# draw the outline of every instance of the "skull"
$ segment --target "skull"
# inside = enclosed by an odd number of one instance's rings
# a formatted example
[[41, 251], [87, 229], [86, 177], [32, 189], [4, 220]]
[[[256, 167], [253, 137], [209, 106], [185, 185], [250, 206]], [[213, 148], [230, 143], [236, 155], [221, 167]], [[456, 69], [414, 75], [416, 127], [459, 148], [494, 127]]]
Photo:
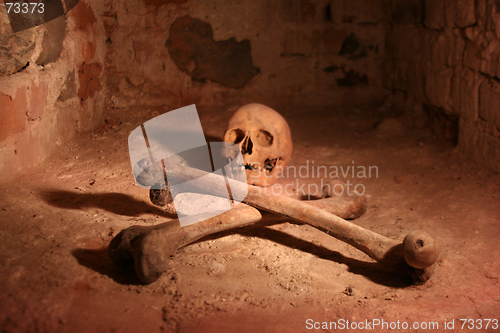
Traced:
[[222, 141], [236, 144], [240, 147], [245, 165], [247, 180], [249, 184], [261, 186], [268, 186], [276, 183], [291, 157], [292, 153], [292, 141], [289, 127], [285, 119], [278, 113], [274, 110], [266, 106], [256, 103], [252, 103], [239, 108], [232, 116], [229, 121], [227, 130]]

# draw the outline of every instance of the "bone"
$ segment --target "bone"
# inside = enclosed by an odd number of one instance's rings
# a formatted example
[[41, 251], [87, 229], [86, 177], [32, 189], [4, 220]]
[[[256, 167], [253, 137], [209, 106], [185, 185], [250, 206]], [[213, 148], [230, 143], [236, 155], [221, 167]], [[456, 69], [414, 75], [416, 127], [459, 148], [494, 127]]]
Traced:
[[245, 169], [248, 183], [253, 185], [262, 186], [268, 186], [276, 183], [279, 179], [280, 170], [284, 170], [292, 155], [293, 145], [289, 126], [284, 118], [276, 111], [264, 105], [256, 103], [251, 103], [240, 108], [233, 114], [229, 120], [227, 129], [224, 135], [223, 141], [236, 144], [240, 147], [245, 165]]
[[[132, 260], [135, 266], [136, 274], [143, 283], [149, 284], [157, 280], [168, 268], [168, 259], [177, 249], [194, 242], [206, 236], [219, 232], [243, 227], [262, 222], [271, 222], [276, 223], [287, 220], [286, 216], [277, 216], [269, 214], [262, 214], [258, 209], [241, 203], [236, 207], [219, 215], [191, 225], [181, 227], [177, 219], [154, 226], [133, 226], [123, 230], [111, 240], [108, 250], [109, 256], [117, 265], [125, 265]], [[364, 197], [354, 197], [347, 200], [337, 197], [333, 197], [310, 201], [310, 204], [335, 214], [346, 216], [360, 216], [364, 211], [366, 206]]]
[[[248, 189], [248, 193], [243, 201], [248, 205], [296, 220], [310, 225], [322, 230], [326, 230], [330, 235], [351, 245], [362, 251], [375, 260], [382, 263], [405, 263], [415, 269], [424, 270], [434, 264], [431, 259], [439, 257], [439, 246], [434, 246], [435, 240], [428, 242], [432, 237], [423, 231], [419, 234], [426, 236], [415, 240], [422, 246], [409, 246], [403, 247], [403, 243], [388, 238], [345, 220], [338, 216], [303, 201], [299, 201], [289, 197], [270, 194], [257, 187], [231, 179], [227, 180], [233, 193], [243, 193]], [[220, 176], [189, 167], [165, 162], [170, 177], [176, 181], [186, 181], [197, 178], [204, 177], [204, 182], [197, 185], [197, 190], [201, 193], [223, 196], [228, 192], [224, 182], [220, 181]], [[422, 279], [426, 279], [426, 272], [421, 272]], [[405, 261], [405, 257], [411, 258], [410, 262]]]
[[[340, 195], [334, 195], [330, 192], [337, 185], [344, 187], [347, 185], [340, 180], [333, 180], [326, 184], [325, 184], [322, 190], [322, 199], [329, 198], [333, 198], [330, 200], [308, 200], [307, 202], [312, 205], [327, 211], [344, 219], [350, 220], [355, 219], [363, 215], [366, 211], [367, 202], [365, 197], [361, 195], [348, 195], [346, 190]], [[155, 205], [163, 208], [168, 214], [176, 214], [173, 197], [168, 187], [161, 189], [155, 188], [150, 190], [150, 201]]]
[[[428, 279], [432, 271], [432, 266], [439, 256], [439, 247], [433, 237], [424, 231], [413, 232], [408, 235], [405, 242], [393, 240], [349, 222], [331, 213], [307, 203], [283, 196], [278, 196], [263, 192], [261, 188], [233, 180], [227, 179], [233, 193], [248, 191], [247, 195], [243, 201], [248, 205], [305, 223], [327, 232], [332, 236], [351, 245], [365, 253], [374, 260], [386, 265], [407, 270], [416, 282], [423, 283]], [[224, 197], [228, 193], [224, 182], [219, 179], [220, 176], [189, 167], [166, 162], [165, 167], [168, 171], [169, 177], [177, 182], [184, 182], [192, 179], [204, 177], [204, 183], [198, 183], [197, 190], [202, 193], [220, 196]], [[120, 253], [119, 246], [120, 241], [116, 240], [110, 244], [110, 254], [113, 258], [113, 251]], [[214, 223], [224, 224], [224, 220], [216, 219]], [[136, 263], [136, 270], [145, 270]], [[118, 255], [115, 261], [120, 261], [120, 255]], [[155, 248], [154, 243], [151, 243], [150, 247]], [[241, 219], [246, 218], [243, 213]], [[153, 259], [154, 256], [145, 255]], [[142, 280], [149, 281], [147, 277]]]

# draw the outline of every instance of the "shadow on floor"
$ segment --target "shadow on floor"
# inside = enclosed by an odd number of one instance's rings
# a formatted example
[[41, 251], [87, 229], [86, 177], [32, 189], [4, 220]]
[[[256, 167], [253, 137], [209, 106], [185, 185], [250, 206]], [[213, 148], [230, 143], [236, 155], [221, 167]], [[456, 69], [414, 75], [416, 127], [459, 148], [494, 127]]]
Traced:
[[41, 191], [40, 199], [55, 207], [66, 209], [80, 209], [92, 207], [102, 209], [117, 215], [127, 216], [131, 217], [146, 213], [154, 214], [172, 218], [177, 217], [164, 212], [161, 208], [153, 206], [122, 193], [83, 193], [61, 190], [46, 190]]
[[312, 254], [319, 258], [337, 263], [347, 265], [348, 271], [354, 274], [361, 275], [378, 284], [395, 288], [404, 288], [414, 284], [412, 277], [405, 271], [400, 271], [398, 267], [388, 267], [377, 262], [369, 262], [347, 257], [338, 252], [327, 249], [283, 232], [269, 228], [262, 228], [252, 232], [246, 236], [254, 236], [269, 240], [288, 247], [292, 249], [297, 249]]
[[80, 248], [72, 250], [72, 255], [76, 258], [79, 264], [109, 277], [119, 284], [128, 285], [141, 285], [143, 284], [136, 275], [134, 269], [133, 265], [122, 267], [114, 264], [108, 256], [108, 247], [98, 249], [86, 249]]
[[237, 233], [243, 236], [252, 237], [257, 237], [264, 239], [295, 249], [312, 254], [319, 258], [337, 263], [346, 265], [351, 273], [363, 276], [377, 284], [395, 288], [405, 288], [415, 284], [412, 275], [413, 271], [410, 268], [409, 272], [406, 267], [392, 266], [387, 266], [377, 262], [369, 262], [347, 257], [338, 252], [327, 249], [291, 235], [285, 232], [265, 227], [271, 223], [259, 223], [254, 225], [236, 230], [231, 230], [211, 235], [197, 241], [200, 242], [211, 239], [211, 240]]
[[[239, 234], [243, 236], [253, 237], [257, 237], [271, 241], [288, 247], [292, 249], [297, 249], [311, 254], [322, 259], [332, 261], [332, 264], [343, 264], [348, 267], [348, 271], [354, 274], [361, 275], [378, 284], [395, 288], [403, 288], [415, 285], [410, 272], [395, 266], [386, 266], [376, 262], [369, 262], [347, 257], [336, 251], [330, 250], [280, 231], [265, 227], [265, 224], [258, 224], [254, 226], [222, 232], [208, 236], [193, 243], [209, 240], [212, 240], [232, 234]], [[107, 255], [107, 248], [96, 250], [77, 249], [73, 251], [73, 254], [80, 264], [85, 266], [97, 272], [108, 276], [120, 284], [141, 284], [134, 271], [133, 265], [122, 267], [115, 265]]]
[[[398, 270], [398, 267], [388, 267], [376, 262], [367, 262], [347, 257], [339, 253], [311, 243], [288, 234], [284, 232], [264, 227], [269, 224], [258, 223], [253, 226], [219, 233], [208, 236], [200, 240], [215, 239], [228, 235], [238, 233], [245, 236], [253, 236], [268, 240], [315, 255], [319, 258], [346, 265], [350, 273], [361, 275], [378, 284], [396, 288], [404, 288], [413, 284], [413, 280], [405, 271]], [[87, 193], [81, 193], [59, 190], [44, 190], [41, 195], [42, 199], [52, 206], [67, 209], [79, 209], [91, 207], [99, 208], [118, 215], [133, 216], [148, 213], [175, 218], [175, 216], [170, 216], [161, 209], [135, 199], [131, 196], [120, 193], [101, 193], [97, 194]], [[100, 249], [76, 249], [71, 252], [79, 263], [101, 274], [108, 276], [120, 284], [142, 284], [136, 276], [133, 266], [123, 267], [116, 266], [108, 256], [107, 247]]]

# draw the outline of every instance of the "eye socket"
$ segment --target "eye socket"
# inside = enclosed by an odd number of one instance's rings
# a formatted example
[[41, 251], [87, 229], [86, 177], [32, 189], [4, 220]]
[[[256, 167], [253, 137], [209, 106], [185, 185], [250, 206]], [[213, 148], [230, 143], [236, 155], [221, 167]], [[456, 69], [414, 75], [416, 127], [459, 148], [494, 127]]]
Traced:
[[245, 137], [245, 133], [240, 129], [233, 129], [229, 131], [228, 134], [227, 138], [229, 142], [237, 144], [241, 142]]
[[260, 130], [259, 130], [256, 136], [256, 141], [259, 146], [268, 147], [272, 145], [273, 141], [274, 138], [272, 134], [262, 129]]

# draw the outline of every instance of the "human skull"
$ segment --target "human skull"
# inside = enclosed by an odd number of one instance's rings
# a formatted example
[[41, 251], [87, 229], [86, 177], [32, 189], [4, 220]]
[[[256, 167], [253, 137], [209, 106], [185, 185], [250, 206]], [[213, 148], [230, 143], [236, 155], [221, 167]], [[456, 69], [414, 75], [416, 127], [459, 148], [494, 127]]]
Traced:
[[268, 186], [276, 183], [291, 157], [292, 153], [292, 141], [289, 127], [285, 119], [278, 113], [274, 110], [266, 106], [256, 103], [252, 103], [239, 108], [231, 117], [228, 124], [228, 128], [225, 133], [223, 141], [236, 144], [240, 147], [245, 165], [247, 180], [249, 184], [261, 186]]

